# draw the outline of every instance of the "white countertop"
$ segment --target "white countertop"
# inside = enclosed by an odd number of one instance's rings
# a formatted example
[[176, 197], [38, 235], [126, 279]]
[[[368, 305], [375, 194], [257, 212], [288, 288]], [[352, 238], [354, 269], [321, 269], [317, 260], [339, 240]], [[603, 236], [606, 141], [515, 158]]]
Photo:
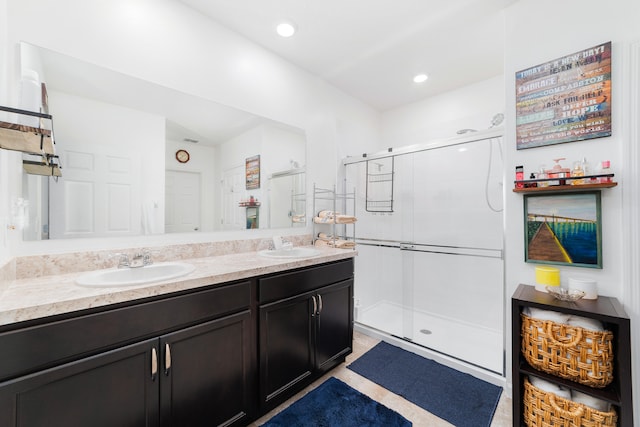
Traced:
[[351, 258], [358, 253], [352, 249], [318, 248], [322, 253], [315, 257], [291, 259], [278, 259], [262, 257], [255, 252], [248, 252], [226, 255], [179, 260], [196, 266], [195, 271], [185, 276], [161, 282], [150, 283], [133, 286], [103, 287], [86, 287], [75, 284], [75, 280], [86, 272], [63, 274], [16, 280], [12, 282], [0, 292], [0, 325], [4, 325], [91, 308], [124, 302], [217, 284], [334, 261]]

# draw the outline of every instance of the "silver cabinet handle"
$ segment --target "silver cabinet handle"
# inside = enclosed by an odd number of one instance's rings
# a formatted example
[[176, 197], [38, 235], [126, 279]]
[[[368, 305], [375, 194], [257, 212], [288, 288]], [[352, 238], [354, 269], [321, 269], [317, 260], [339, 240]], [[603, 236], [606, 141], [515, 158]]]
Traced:
[[156, 375], [158, 371], [158, 365], [157, 352], [155, 347], [153, 347], [151, 351], [151, 377], [152, 381], [155, 381]]
[[313, 306], [312, 316], [313, 318], [316, 314], [317, 310], [317, 305], [316, 296], [314, 295], [312, 296]]
[[318, 295], [319, 305], [317, 313], [319, 316], [323, 309], [323, 304], [322, 297], [319, 293]]
[[171, 367], [171, 354], [170, 347], [169, 343], [165, 343], [165, 369], [164, 371], [165, 375], [169, 375], [169, 374]]

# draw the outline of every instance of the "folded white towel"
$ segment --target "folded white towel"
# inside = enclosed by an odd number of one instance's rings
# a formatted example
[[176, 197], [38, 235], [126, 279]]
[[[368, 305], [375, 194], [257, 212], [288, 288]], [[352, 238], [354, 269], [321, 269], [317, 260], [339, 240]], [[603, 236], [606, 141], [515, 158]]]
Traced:
[[292, 222], [298, 223], [302, 223], [306, 222], [306, 218], [305, 214], [298, 214], [292, 216]]
[[579, 392], [575, 390], [572, 390], [572, 400], [577, 403], [581, 403], [592, 408], [602, 412], [609, 412], [611, 407], [610, 403], [598, 398]]
[[341, 212], [326, 210], [318, 212], [317, 216], [314, 218], [314, 222], [319, 223], [326, 223], [333, 224], [334, 222], [337, 224], [345, 224], [352, 223], [356, 222], [356, 217], [351, 215], [344, 215], [339, 213]]
[[355, 242], [345, 240], [341, 239], [330, 240], [324, 239], [319, 239], [315, 241], [314, 245], [318, 247], [334, 247], [340, 249], [351, 249], [356, 246]]
[[599, 320], [590, 318], [583, 317], [579, 316], [571, 315], [567, 321], [567, 324], [584, 328], [585, 329], [595, 331], [605, 331], [603, 324]]
[[528, 316], [540, 320], [548, 320], [552, 321], [556, 323], [565, 324], [568, 322], [570, 315], [568, 314], [558, 312], [549, 310], [544, 310], [532, 307], [525, 307], [523, 313]]
[[314, 222], [318, 224], [348, 224], [356, 222], [356, 218], [352, 216], [343, 215], [339, 215], [335, 217], [314, 217]]
[[340, 212], [327, 210], [323, 210], [318, 212], [317, 216], [321, 218], [329, 217], [333, 217], [337, 215], [340, 215]]
[[529, 379], [532, 385], [539, 389], [552, 393], [559, 397], [570, 400], [572, 396], [571, 395], [571, 390], [567, 388], [558, 385], [547, 381], [537, 377], [530, 376]]

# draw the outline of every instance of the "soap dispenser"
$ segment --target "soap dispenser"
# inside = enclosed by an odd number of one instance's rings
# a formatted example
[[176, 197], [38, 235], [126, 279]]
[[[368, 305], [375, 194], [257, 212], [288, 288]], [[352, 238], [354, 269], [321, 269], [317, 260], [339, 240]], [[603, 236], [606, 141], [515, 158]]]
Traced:
[[559, 180], [550, 181], [548, 185], [565, 185], [567, 180], [563, 179], [569, 176], [570, 171], [568, 168], [564, 168], [560, 163], [561, 160], [565, 160], [565, 158], [558, 158], [552, 160], [556, 163], [551, 169], [547, 171], [548, 177], [551, 178], [557, 179]]

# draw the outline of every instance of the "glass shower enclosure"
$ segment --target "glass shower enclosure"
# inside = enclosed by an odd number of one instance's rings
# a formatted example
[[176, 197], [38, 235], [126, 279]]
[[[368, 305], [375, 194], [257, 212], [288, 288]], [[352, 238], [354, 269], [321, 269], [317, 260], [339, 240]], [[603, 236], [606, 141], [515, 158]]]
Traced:
[[[503, 172], [501, 150], [501, 136], [495, 130], [424, 146], [344, 160], [347, 185], [356, 187], [358, 227], [356, 235], [357, 249], [355, 280], [355, 317], [356, 323], [500, 375], [504, 375], [504, 326], [503, 199]], [[392, 178], [391, 184], [377, 185], [382, 176]], [[392, 196], [392, 203], [370, 203]], [[370, 207], [384, 206], [381, 210]]]

